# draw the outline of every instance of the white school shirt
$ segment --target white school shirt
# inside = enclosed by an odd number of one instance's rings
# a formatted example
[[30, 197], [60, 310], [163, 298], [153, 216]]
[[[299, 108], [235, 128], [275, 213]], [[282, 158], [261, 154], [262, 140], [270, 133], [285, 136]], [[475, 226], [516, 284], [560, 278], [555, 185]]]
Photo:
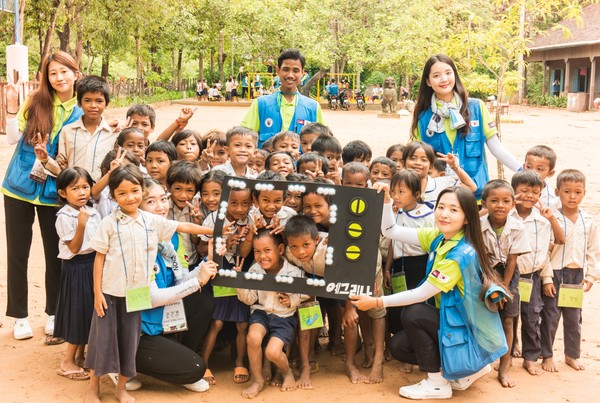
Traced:
[[[273, 291], [242, 289], [237, 289], [238, 299], [245, 304], [250, 305], [251, 312], [258, 310], [264, 311], [268, 314], [273, 314], [279, 317], [286, 318], [294, 315], [301, 302], [309, 298], [309, 296], [301, 294], [289, 294], [290, 304], [289, 308], [280, 304], [277, 292]], [[293, 277], [304, 278], [303, 271], [299, 268], [289, 263], [285, 258], [281, 257], [283, 264], [282, 268], [278, 271], [277, 275], [283, 275]], [[247, 272], [254, 273], [259, 273], [266, 274], [266, 272], [258, 263], [254, 263]]]
[[550, 246], [553, 241], [553, 234], [551, 225], [549, 221], [541, 215], [537, 209], [533, 208], [530, 214], [523, 219], [519, 215], [516, 209], [511, 210], [511, 216], [521, 223], [522, 223], [529, 239], [531, 249], [531, 253], [522, 254], [517, 257], [517, 265], [521, 274], [528, 274], [539, 271], [541, 276], [552, 276], [552, 267], [550, 263], [550, 255], [549, 250]]
[[98, 181], [102, 177], [100, 166], [106, 155], [113, 149], [117, 137], [119, 133], [111, 129], [104, 117], [94, 133], [90, 133], [83, 124], [83, 115], [79, 119], [63, 128], [60, 135], [57, 160], [62, 159], [66, 160], [69, 167], [78, 166], [83, 168], [89, 172], [94, 181]]
[[[203, 220], [202, 226], [209, 228], [214, 228], [217, 217], [217, 211], [208, 214], [210, 215]], [[230, 264], [235, 264], [235, 259], [234, 257], [237, 251], [239, 245], [233, 245], [233, 247], [226, 250], [224, 257]], [[233, 232], [235, 229], [237, 232], [237, 227], [242, 226], [253, 226], [253, 220], [250, 215], [244, 218], [239, 220], [231, 227]], [[200, 235], [200, 239], [206, 242], [208, 242], [213, 236], [207, 235]], [[223, 221], [223, 227], [224, 227], [233, 223], [226, 218]], [[218, 234], [214, 234], [214, 236], [218, 236]]]
[[438, 196], [441, 192], [443, 190], [449, 187], [455, 186], [457, 183], [456, 178], [449, 176], [442, 176], [434, 178], [428, 175], [427, 179], [428, 179], [425, 191], [423, 195], [423, 200], [428, 203], [434, 206], [436, 205]]
[[75, 256], [87, 254], [94, 252], [90, 245], [92, 239], [101, 221], [101, 217], [97, 210], [91, 207], [85, 206], [86, 211], [89, 213], [89, 217], [85, 225], [83, 241], [80, 248], [79, 253], [73, 254], [66, 243], [72, 240], [76, 232], [78, 224], [78, 218], [80, 211], [67, 204], [58, 211], [55, 224], [59, 240], [59, 251], [58, 258], [65, 260], [69, 260]]
[[[553, 270], [560, 270], [563, 268], [583, 268], [586, 280], [593, 282], [600, 279], [600, 240], [598, 227], [591, 216], [586, 212], [580, 209], [576, 222], [574, 223], [563, 215], [561, 211], [556, 211], [555, 216], [559, 223], [565, 235], [566, 240], [564, 245], [554, 245], [551, 255], [551, 262]], [[553, 283], [551, 277], [543, 277], [543, 284]]]
[[[229, 159], [228, 161], [223, 164], [218, 165], [212, 168], [214, 170], [218, 170], [223, 171], [226, 175], [233, 176], [238, 176], [235, 171]], [[249, 179], [256, 179], [256, 174], [252, 173], [249, 167], [246, 167], [246, 173], [242, 176]]]
[[[297, 215], [297, 212], [291, 208], [286, 206], [282, 206], [280, 210], [274, 215], [280, 219], [280, 225], [285, 226], [289, 220], [293, 217]], [[252, 206], [250, 209], [249, 215], [254, 218], [255, 214], [262, 214], [257, 206]], [[268, 225], [263, 215], [262, 219], [263, 225]]]
[[102, 218], [105, 218], [118, 208], [118, 203], [111, 198], [110, 193], [110, 189], [106, 186], [101, 192], [98, 199], [94, 204], [94, 206], [97, 210]]
[[179, 223], [157, 215], [138, 210], [139, 214], [135, 220], [118, 209], [102, 220], [91, 242], [91, 247], [99, 253], [105, 254], [102, 282], [102, 292], [117, 297], [125, 297], [127, 289], [136, 288], [149, 285], [152, 279], [152, 271], [155, 263], [159, 241], [170, 240], [177, 229]]
[[319, 276], [324, 278], [325, 274], [325, 262], [328, 236], [326, 234], [320, 233], [320, 238], [315, 250], [313, 257], [308, 261], [304, 263], [294, 257], [290, 251], [289, 246], [286, 246], [285, 253], [285, 258], [298, 267], [305, 271], [307, 277]]
[[[435, 226], [435, 220], [433, 208], [425, 204], [418, 204], [415, 208], [409, 211], [400, 210], [396, 215], [396, 225], [409, 228], [426, 228]], [[419, 245], [401, 242], [396, 240], [392, 240], [393, 250], [393, 259], [399, 259], [403, 256], [418, 256], [426, 254]]]
[[560, 197], [556, 196], [555, 189], [549, 185], [547, 181], [544, 181], [544, 188], [542, 188], [540, 193], [539, 200], [545, 207], [550, 207], [553, 211], [557, 211], [561, 206]]
[[499, 263], [506, 263], [509, 254], [514, 254], [519, 255], [531, 252], [530, 242], [527, 234], [524, 225], [509, 214], [500, 237], [497, 236], [489, 221], [487, 214], [481, 217], [481, 224], [484, 242], [491, 267]]

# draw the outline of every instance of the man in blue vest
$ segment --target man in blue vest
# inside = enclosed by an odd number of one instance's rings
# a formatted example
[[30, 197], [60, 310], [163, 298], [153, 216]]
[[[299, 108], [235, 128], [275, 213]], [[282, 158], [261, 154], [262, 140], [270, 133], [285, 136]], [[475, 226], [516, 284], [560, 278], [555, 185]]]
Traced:
[[259, 133], [259, 148], [269, 138], [282, 131], [288, 130], [299, 133], [303, 126], [312, 122], [324, 123], [320, 105], [314, 100], [299, 93], [298, 86], [305, 73], [304, 70], [305, 58], [297, 49], [286, 49], [279, 55], [276, 73], [281, 83], [280, 88], [271, 95], [263, 96], [254, 100], [241, 125]]

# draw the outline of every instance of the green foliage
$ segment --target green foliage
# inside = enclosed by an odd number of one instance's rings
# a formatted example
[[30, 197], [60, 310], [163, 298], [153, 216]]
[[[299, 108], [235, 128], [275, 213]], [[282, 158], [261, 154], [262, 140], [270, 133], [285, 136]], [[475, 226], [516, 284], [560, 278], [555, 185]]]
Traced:
[[461, 76], [461, 80], [469, 93], [469, 96], [485, 100], [488, 97], [492, 95], [496, 95], [497, 89], [497, 84], [496, 80], [490, 77], [489, 74], [483, 74], [475, 72], [470, 72], [472, 73]]
[[[169, 91], [161, 89], [151, 96], [139, 96], [111, 98], [110, 106], [114, 108], [123, 107], [129, 106], [133, 104], [148, 104], [173, 100], [182, 99], [182, 91]], [[186, 97], [192, 97], [196, 94], [194, 90], [187, 90], [186, 93]]]
[[539, 94], [534, 94], [528, 99], [530, 105], [542, 106], [546, 106], [556, 108], [563, 108], [563, 109], [567, 107], [567, 96], [561, 96], [541, 95], [541, 91]]

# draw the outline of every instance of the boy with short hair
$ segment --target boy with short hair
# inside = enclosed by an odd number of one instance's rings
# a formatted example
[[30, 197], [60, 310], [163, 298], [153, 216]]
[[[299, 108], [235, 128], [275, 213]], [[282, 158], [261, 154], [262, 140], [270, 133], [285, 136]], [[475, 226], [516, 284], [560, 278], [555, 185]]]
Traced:
[[369, 145], [365, 142], [361, 140], [353, 140], [348, 143], [343, 147], [342, 152], [342, 160], [344, 164], [346, 164], [353, 161], [362, 162], [365, 166], [369, 167], [372, 156], [372, 151]]
[[251, 170], [248, 165], [251, 158], [253, 158], [257, 146], [258, 138], [258, 134], [250, 129], [241, 126], [237, 126], [229, 130], [226, 135], [226, 143], [225, 150], [230, 158], [226, 163], [213, 167], [213, 169], [225, 171], [226, 175], [244, 177], [253, 179], [257, 177]]
[[130, 127], [138, 128], [143, 131], [146, 139], [151, 135], [155, 128], [156, 114], [154, 110], [150, 105], [142, 104], [134, 104], [127, 109], [126, 117], [129, 122]]
[[328, 160], [329, 172], [327, 178], [333, 181], [337, 185], [341, 185], [340, 169], [343, 164], [341, 160], [342, 152], [342, 147], [338, 139], [331, 136], [321, 135], [312, 142], [312, 151], [324, 156]]
[[290, 153], [295, 161], [297, 161], [300, 155], [300, 141], [299, 136], [295, 133], [291, 131], [284, 131], [279, 133], [272, 137], [272, 148], [274, 152], [279, 151], [286, 151]]
[[517, 266], [517, 256], [531, 252], [529, 241], [523, 225], [509, 214], [515, 204], [513, 189], [507, 181], [497, 179], [487, 182], [482, 191], [482, 207], [487, 209], [488, 213], [480, 218], [484, 242], [490, 263], [503, 279], [504, 286], [512, 293], [512, 301], [506, 301], [503, 306], [500, 315], [509, 350], [500, 360], [498, 371], [498, 378], [503, 387], [514, 387], [515, 385], [508, 373], [511, 365], [511, 352], [514, 336], [514, 322], [519, 313], [519, 291], [518, 287], [519, 273]]
[[299, 134], [301, 146], [301, 153], [307, 153], [312, 151], [312, 143], [318, 136], [322, 135], [333, 136], [333, 134], [329, 127], [321, 123], [316, 122], [312, 122], [306, 124], [302, 129]]
[[578, 371], [586, 368], [578, 361], [580, 354], [582, 309], [573, 307], [560, 307], [558, 303], [561, 288], [577, 287], [583, 284], [584, 293], [589, 291], [595, 281], [600, 280], [600, 241], [598, 228], [591, 215], [581, 209], [580, 205], [585, 195], [585, 176], [580, 170], [568, 169], [561, 172], [557, 178], [556, 195], [560, 198], [561, 208], [554, 213], [556, 218], [562, 229], [565, 237], [565, 245], [555, 245], [551, 252], [552, 276], [542, 276], [544, 309], [542, 313], [541, 342], [542, 369], [551, 372], [558, 372], [553, 359], [553, 346], [559, 322], [562, 314], [564, 339], [565, 363]]
[[524, 170], [534, 170], [539, 174], [543, 182], [542, 192], [539, 198], [543, 205], [549, 207], [554, 210], [557, 210], [560, 206], [560, 199], [553, 189], [548, 184], [547, 179], [552, 177], [555, 172], [555, 167], [557, 159], [556, 153], [550, 147], [543, 145], [537, 145], [528, 150], [525, 157], [525, 162], [523, 166]]

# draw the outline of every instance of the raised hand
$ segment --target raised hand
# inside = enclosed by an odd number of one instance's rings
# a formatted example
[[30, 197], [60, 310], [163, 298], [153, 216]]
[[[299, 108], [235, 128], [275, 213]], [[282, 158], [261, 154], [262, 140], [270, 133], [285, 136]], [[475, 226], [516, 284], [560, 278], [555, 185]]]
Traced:
[[390, 192], [390, 188], [389, 184], [380, 182], [378, 182], [374, 184], [372, 188], [376, 190], [378, 194], [379, 193], [383, 191], [384, 193], [384, 203], [387, 204], [391, 201]]
[[277, 293], [279, 304], [288, 308], [291, 307], [291, 303], [290, 296], [286, 293]]
[[125, 165], [125, 160], [127, 152], [123, 148], [119, 146], [117, 150], [117, 152], [116, 156], [114, 160], [110, 162], [110, 166], [109, 171], [112, 171], [117, 168]]
[[188, 122], [194, 114], [196, 112], [197, 108], [193, 109], [188, 107], [185, 107], [181, 109], [179, 116], [177, 119], [178, 122], [183, 124], [187, 124]]
[[460, 165], [458, 156], [452, 153], [445, 154], [438, 152], [437, 151], [438, 159], [445, 162], [446, 162], [451, 169], [454, 170], [458, 169]]
[[48, 133], [43, 140], [40, 133], [37, 133], [34, 142], [34, 152], [38, 160], [42, 162], [47, 161], [49, 157], [47, 149], [48, 140], [50, 139]]
[[211, 144], [210, 140], [208, 140], [206, 148], [203, 150], [201, 156], [200, 160], [202, 163], [209, 164], [214, 159], [215, 155], [215, 148], [217, 144], [217, 140], [214, 140]]
[[245, 258], [242, 258], [238, 255], [236, 258], [234, 270], [241, 272], [242, 268], [244, 264]]
[[189, 202], [186, 201], [186, 205], [189, 207], [190, 211], [190, 215], [192, 218], [194, 223], [198, 225], [199, 225], [203, 222], [204, 217], [200, 209], [200, 202], [197, 198], [193, 200], [193, 204]]
[[284, 225], [281, 224], [281, 218], [276, 215], [272, 218], [271, 223], [265, 228], [272, 228], [271, 234], [278, 234], [283, 232], [284, 230]]
[[90, 216], [90, 215], [85, 206], [81, 206], [79, 210], [78, 221], [78, 225], [81, 226], [85, 226]]
[[204, 286], [209, 280], [214, 278], [217, 274], [218, 266], [215, 262], [211, 260], [207, 260], [207, 261], [202, 263], [197, 277], [199, 282], [201, 286]]
[[8, 72], [7, 75], [8, 80], [6, 88], [6, 93], [7, 111], [12, 114], [17, 112], [19, 108], [19, 93], [20, 93], [19, 89], [22, 82], [20, 78], [16, 82], [12, 72]]
[[322, 169], [322, 160], [319, 158], [317, 158], [316, 163], [316, 168], [314, 172], [309, 170], [305, 170], [303, 173], [307, 175], [312, 180], [316, 179], [317, 178], [321, 178], [325, 177], [323, 172]]

